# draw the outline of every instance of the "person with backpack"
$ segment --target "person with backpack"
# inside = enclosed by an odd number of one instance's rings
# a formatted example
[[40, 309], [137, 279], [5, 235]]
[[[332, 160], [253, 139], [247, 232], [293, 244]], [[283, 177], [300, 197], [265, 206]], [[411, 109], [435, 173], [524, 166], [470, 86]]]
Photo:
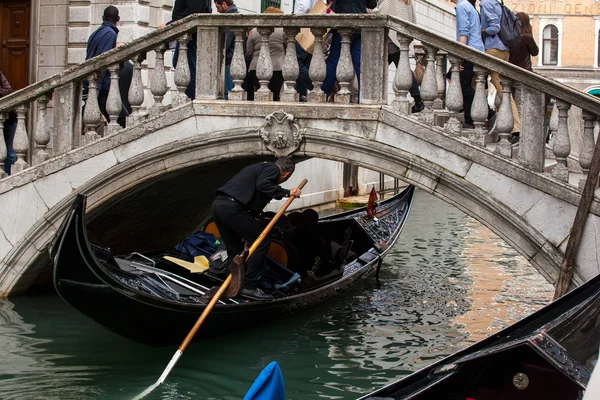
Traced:
[[521, 23], [522, 28], [520, 36], [518, 37], [514, 46], [510, 50], [510, 55], [509, 62], [513, 64], [529, 71], [532, 71], [531, 57], [539, 55], [539, 49], [532, 35], [532, 28], [529, 15], [522, 12], [515, 14]]
[[[513, 45], [516, 38], [510, 31], [509, 27], [510, 23], [509, 18], [503, 17], [505, 6], [496, 0], [481, 0], [480, 5], [481, 30], [486, 54], [508, 62], [510, 55], [509, 46]], [[517, 136], [520, 131], [520, 118], [514, 100], [511, 95], [511, 103], [514, 120], [512, 132], [513, 136]], [[496, 89], [497, 97], [502, 101], [502, 87], [499, 80], [499, 74], [491, 70], [490, 75], [492, 84]], [[504, 40], [501, 39], [501, 35]]]

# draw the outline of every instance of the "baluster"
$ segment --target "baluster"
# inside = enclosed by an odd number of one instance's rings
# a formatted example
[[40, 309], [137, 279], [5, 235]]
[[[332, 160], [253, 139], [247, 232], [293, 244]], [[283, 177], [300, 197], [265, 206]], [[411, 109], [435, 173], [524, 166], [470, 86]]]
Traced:
[[596, 116], [584, 110], [583, 113], [584, 125], [584, 129], [579, 158], [579, 162], [584, 174], [578, 183], [579, 189], [583, 190], [587, 179], [592, 160], [595, 145], [594, 136], [594, 128], [596, 120]]
[[[243, 46], [244, 38], [244, 32], [245, 28], [241, 28], [233, 28], [231, 29], [235, 36], [234, 47], [234, 52], [230, 68], [230, 71], [234, 84], [232, 91], [228, 93], [228, 100], [246, 100], [247, 92], [241, 87], [246, 75], [246, 66]], [[270, 52], [268, 42], [266, 47], [269, 61], [270, 63]]]
[[98, 125], [102, 123], [103, 119], [99, 106], [97, 96], [97, 83], [96, 74], [94, 73], [88, 77], [88, 94], [83, 114], [83, 121], [86, 127], [86, 131], [84, 135], [82, 146], [96, 140], [100, 137], [100, 134], [95, 130]]
[[129, 118], [132, 120], [132, 124], [136, 124], [142, 117], [140, 113], [140, 109], [144, 99], [144, 87], [142, 79], [142, 63], [146, 57], [146, 53], [140, 53], [136, 58], [134, 62], [134, 66], [132, 75], [132, 79], [128, 95], [128, 100], [132, 109], [132, 113]]
[[15, 108], [18, 120], [13, 144], [13, 148], [16, 154], [17, 158], [16, 162], [13, 164], [11, 172], [12, 174], [20, 172], [29, 167], [26, 160], [30, 144], [26, 127], [25, 118], [29, 107], [25, 104], [21, 104]]
[[435, 70], [436, 70], [435, 61], [437, 49], [430, 46], [425, 46], [427, 62], [427, 64], [422, 82], [420, 87], [421, 95], [425, 108], [419, 115], [419, 120], [429, 124], [434, 124], [433, 101], [437, 98], [438, 92], [438, 87]]
[[400, 52], [398, 65], [395, 73], [393, 86], [395, 94], [395, 100], [393, 100], [392, 105], [395, 108], [402, 114], [407, 115], [411, 112], [410, 102], [407, 97], [409, 90], [412, 85], [412, 81], [413, 77], [409, 62], [409, 45], [412, 39], [397, 32]]
[[350, 104], [351, 91], [350, 89], [354, 75], [354, 70], [350, 48], [352, 29], [348, 28], [337, 29], [341, 37], [341, 51], [339, 60], [336, 71], [336, 77], [340, 85], [340, 89], [335, 96], [335, 103]]
[[[556, 102], [556, 98], [552, 107], [551, 116], [549, 121], [550, 137], [548, 143], [551, 148], [553, 148], [554, 140], [555, 139], [558, 127], [558, 114], [559, 114]], [[551, 150], [547, 155], [547, 158], [555, 158], [554, 154]]]
[[42, 163], [50, 158], [50, 156], [47, 151], [47, 145], [50, 140], [50, 133], [46, 125], [46, 118], [47, 104], [51, 97], [47, 93], [38, 98], [38, 113], [34, 133], [35, 151], [32, 163], [35, 165]]
[[309, 69], [309, 76], [312, 81], [314, 89], [308, 94], [307, 98], [309, 102], [325, 103], [327, 97], [321, 88], [322, 83], [326, 76], [326, 67], [323, 50], [323, 36], [325, 33], [325, 28], [310, 28], [315, 38], [314, 50]]
[[150, 116], [156, 116], [163, 112], [166, 108], [162, 103], [164, 96], [168, 90], [164, 64], [164, 53], [166, 50], [166, 46], [162, 44], [154, 48], [156, 56], [155, 66], [152, 73], [151, 86], [151, 92], [154, 98], [155, 104], [150, 108]]
[[446, 80], [444, 72], [444, 58], [447, 53], [443, 51], [438, 51], [436, 58], [436, 72], [437, 92], [437, 96], [433, 104], [433, 109], [438, 110], [444, 110], [444, 102], [445, 84]]
[[560, 99], [556, 99], [556, 106], [558, 109], [558, 123], [556, 135], [554, 139], [553, 151], [556, 158], [557, 163], [551, 172], [553, 176], [560, 180], [568, 182], [568, 178], [567, 157], [569, 156], [571, 149], [568, 126], [568, 112], [571, 106], [572, 105]]
[[110, 74], [110, 88], [106, 104], [106, 109], [110, 120], [107, 127], [108, 134], [116, 133], [121, 128], [118, 123], [118, 119], [122, 109], [122, 104], [118, 82], [119, 64], [115, 64], [108, 67]]
[[458, 117], [459, 114], [463, 107], [463, 98], [460, 77], [460, 67], [462, 63], [462, 60], [454, 56], [450, 55], [449, 60], [451, 64], [451, 79], [448, 90], [446, 100], [446, 106], [450, 113], [450, 117], [445, 126], [446, 132], [461, 135], [462, 131], [462, 124]]
[[512, 156], [512, 147], [509, 139], [511, 135], [511, 133], [514, 123], [514, 118], [511, 105], [511, 90], [512, 82], [510, 79], [500, 76], [500, 82], [502, 86], [502, 101], [497, 113], [496, 120], [496, 130], [499, 134], [500, 139], [498, 143], [495, 152], [509, 158]]
[[258, 31], [261, 37], [261, 46], [256, 69], [256, 74], [260, 84], [260, 87], [255, 94], [255, 101], [272, 101], [272, 93], [268, 88], [269, 82], [273, 75], [273, 70], [269, 44], [269, 37], [274, 28], [268, 27], [259, 27]]
[[177, 88], [178, 92], [176, 96], [173, 100], [173, 105], [176, 106], [184, 104], [188, 101], [188, 97], [185, 92], [191, 81], [191, 74], [189, 66], [187, 51], [187, 45], [191, 37], [188, 33], [186, 33], [178, 38], [179, 49], [176, 70], [175, 68], [174, 82]]
[[469, 138], [471, 142], [475, 143], [483, 147], [485, 146], [485, 137], [487, 133], [485, 128], [485, 124], [488, 114], [488, 106], [485, 85], [487, 74], [487, 70], [479, 66], [475, 65], [474, 68], [474, 72], [476, 79], [476, 84], [475, 93], [471, 109], [471, 119], [472, 117], [475, 129], [471, 133]]
[[[6, 159], [7, 155], [7, 149], [6, 144], [3, 138], [0, 138], [0, 180], [8, 175], [4, 172], [4, 163]], [[4, 121], [8, 118], [8, 112], [4, 113], [0, 111], [0, 126], [3, 126]]]
[[298, 94], [295, 89], [295, 84], [299, 74], [299, 68], [296, 51], [296, 44], [295, 37], [300, 29], [294, 27], [283, 28], [286, 38], [286, 51], [282, 71], [285, 83], [284, 88], [280, 96], [280, 101], [298, 102]]

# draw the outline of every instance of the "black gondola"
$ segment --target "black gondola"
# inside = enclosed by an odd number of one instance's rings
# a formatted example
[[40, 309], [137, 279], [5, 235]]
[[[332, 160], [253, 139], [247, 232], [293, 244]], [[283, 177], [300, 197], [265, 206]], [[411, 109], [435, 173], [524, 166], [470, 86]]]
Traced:
[[[111, 251], [88, 243], [85, 225], [86, 196], [78, 195], [50, 247], [50, 254], [54, 264], [54, 285], [60, 296], [73, 307], [107, 328], [134, 341], [154, 345], [166, 345], [179, 343], [205, 308], [207, 291], [221, 282], [209, 274], [196, 274], [165, 260], [165, 254], [183, 258], [187, 257], [170, 249], [139, 254], [134, 253], [118, 257], [111, 255]], [[398, 239], [409, 213], [415, 187], [409, 186], [403, 192], [378, 204], [376, 218], [370, 218], [363, 208], [319, 219], [317, 226], [319, 234], [340, 244], [337, 254], [343, 253], [343, 260], [332, 270], [320, 275], [313, 272], [318, 263], [303, 272], [301, 282], [296, 282], [286, 287], [270, 287], [275, 299], [268, 301], [254, 301], [246, 298], [222, 299], [215, 307], [197, 334], [196, 339], [211, 337], [241, 329], [318, 303], [345, 289], [380, 266], [383, 258]], [[270, 271], [281, 277], [291, 272], [270, 258]]]
[[530, 400], [545, 399], [577, 400], [582, 398], [592, 371], [597, 362], [600, 343], [600, 274], [586, 283], [522, 320], [479, 342], [372, 393], [360, 399], [385, 400], [406, 399], [425, 400], [432, 399], [467, 400], [526, 399]]

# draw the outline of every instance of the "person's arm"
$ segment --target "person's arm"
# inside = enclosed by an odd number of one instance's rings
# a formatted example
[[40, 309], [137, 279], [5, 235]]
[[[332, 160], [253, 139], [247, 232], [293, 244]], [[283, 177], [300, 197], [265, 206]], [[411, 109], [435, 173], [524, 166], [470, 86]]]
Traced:
[[283, 188], [276, 183], [279, 179], [280, 172], [277, 167], [274, 168], [264, 167], [257, 177], [256, 186], [256, 190], [274, 199], [278, 200], [284, 197], [290, 197], [290, 190]]
[[0, 98], [6, 96], [11, 93], [13, 92], [13, 90], [8, 81], [2, 73], [1, 71], [0, 74]]
[[172, 18], [169, 22], [168, 24], [176, 21], [185, 17], [186, 16], [185, 12], [187, 7], [187, 1], [185, 0], [176, 0], [172, 11]]
[[310, 0], [296, 0], [294, 11], [294, 14], [302, 14], [307, 13], [311, 10], [309, 8], [311, 4]]
[[469, 15], [463, 7], [456, 7], [455, 11], [456, 13], [456, 26], [458, 41], [463, 44], [467, 45], [468, 41], [469, 28]]
[[537, 56], [539, 53], [539, 48], [536, 43], [534, 38], [531, 36], [530, 36], [528, 41], [527, 42], [527, 46], [528, 50], [532, 57], [533, 56]]
[[[487, 25], [487, 28], [482, 29], [482, 33], [492, 36], [496, 34], [500, 31], [500, 21], [495, 9], [493, 2], [485, 2], [481, 7], [481, 22], [482, 26]], [[499, 2], [497, 6], [500, 6]]]
[[246, 60], [251, 61], [253, 56], [255, 43], [257, 39], [255, 34], [254, 33], [256, 29], [255, 27], [251, 32], [248, 37], [246, 48]]

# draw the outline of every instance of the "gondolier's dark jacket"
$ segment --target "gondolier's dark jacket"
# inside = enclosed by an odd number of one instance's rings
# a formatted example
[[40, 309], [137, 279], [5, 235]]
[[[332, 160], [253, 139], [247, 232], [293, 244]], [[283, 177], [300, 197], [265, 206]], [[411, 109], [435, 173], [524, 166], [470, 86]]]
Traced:
[[272, 199], [280, 199], [283, 197], [289, 197], [290, 191], [279, 186], [279, 181], [280, 171], [275, 163], [266, 161], [246, 167], [236, 175], [223, 186], [217, 190], [217, 196], [222, 195], [229, 196], [245, 207], [253, 215], [257, 216]]

